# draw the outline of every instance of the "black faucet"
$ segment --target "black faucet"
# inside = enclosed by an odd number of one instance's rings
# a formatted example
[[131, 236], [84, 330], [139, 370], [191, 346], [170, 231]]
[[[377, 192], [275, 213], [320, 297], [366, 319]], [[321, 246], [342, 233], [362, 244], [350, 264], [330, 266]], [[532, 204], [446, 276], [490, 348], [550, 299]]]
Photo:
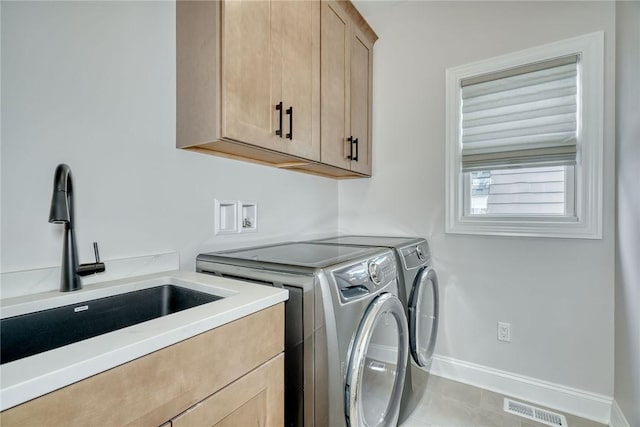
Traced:
[[74, 221], [73, 187], [71, 171], [69, 166], [65, 164], [61, 164], [57, 166], [54, 177], [53, 193], [49, 218], [49, 223], [64, 224], [64, 234], [61, 275], [60, 291], [65, 292], [73, 291], [81, 289], [82, 285], [80, 277], [87, 275], [105, 271], [105, 267], [104, 263], [100, 262], [97, 244], [98, 243], [94, 242], [94, 249], [97, 262], [79, 265], [76, 247], [76, 242], [74, 230]]

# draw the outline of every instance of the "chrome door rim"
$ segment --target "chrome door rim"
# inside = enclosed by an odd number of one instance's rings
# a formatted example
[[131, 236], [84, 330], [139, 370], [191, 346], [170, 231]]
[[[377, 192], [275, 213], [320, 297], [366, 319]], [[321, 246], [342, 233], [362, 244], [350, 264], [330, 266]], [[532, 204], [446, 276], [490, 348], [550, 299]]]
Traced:
[[[418, 366], [423, 367], [427, 366], [431, 361], [434, 350], [437, 333], [439, 316], [438, 279], [434, 270], [430, 267], [424, 267], [417, 275], [411, 293], [408, 310], [409, 315], [408, 318], [410, 338], [410, 348], [412, 357]], [[431, 328], [431, 332], [427, 349], [426, 355], [422, 355], [419, 351], [418, 340], [419, 340], [418, 315], [417, 305], [421, 298], [421, 294], [425, 289], [425, 284], [431, 280], [434, 300], [433, 315], [433, 320]]]
[[387, 412], [381, 426], [395, 426], [398, 419], [400, 407], [400, 399], [402, 395], [409, 351], [408, 336], [408, 328], [403, 305], [397, 297], [388, 293], [384, 293], [375, 299], [368, 307], [361, 321], [355, 336], [350, 354], [345, 386], [345, 413], [348, 425], [355, 427], [365, 426], [360, 401], [362, 381], [367, 352], [377, 319], [384, 313], [389, 312], [396, 318], [399, 330], [399, 352], [398, 365], [392, 393]]

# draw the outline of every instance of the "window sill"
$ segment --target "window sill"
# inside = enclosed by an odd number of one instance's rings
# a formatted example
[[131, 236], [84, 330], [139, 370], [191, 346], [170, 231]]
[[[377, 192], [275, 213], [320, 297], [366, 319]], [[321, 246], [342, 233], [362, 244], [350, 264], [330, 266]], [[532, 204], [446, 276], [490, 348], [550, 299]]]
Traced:
[[564, 218], [556, 220], [549, 220], [545, 218], [539, 218], [527, 220], [517, 218], [473, 218], [465, 217], [461, 219], [447, 221], [445, 233], [451, 234], [489, 235], [494, 236], [529, 237], [564, 238], [591, 239], [602, 239], [602, 228], [596, 224], [589, 224], [568, 218]]

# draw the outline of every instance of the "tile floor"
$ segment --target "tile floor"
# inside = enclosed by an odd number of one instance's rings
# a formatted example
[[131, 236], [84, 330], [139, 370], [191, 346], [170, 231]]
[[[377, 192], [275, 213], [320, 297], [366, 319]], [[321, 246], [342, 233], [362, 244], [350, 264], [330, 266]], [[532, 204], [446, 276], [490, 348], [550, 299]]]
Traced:
[[[489, 391], [432, 375], [428, 378], [426, 392], [413, 413], [400, 427], [549, 427], [544, 424], [504, 412], [503, 407], [503, 400], [505, 396]], [[605, 425], [563, 413], [567, 417], [568, 427], [606, 427]], [[513, 398], [518, 402], [530, 403], [519, 399]], [[549, 409], [557, 413], [560, 411]]]

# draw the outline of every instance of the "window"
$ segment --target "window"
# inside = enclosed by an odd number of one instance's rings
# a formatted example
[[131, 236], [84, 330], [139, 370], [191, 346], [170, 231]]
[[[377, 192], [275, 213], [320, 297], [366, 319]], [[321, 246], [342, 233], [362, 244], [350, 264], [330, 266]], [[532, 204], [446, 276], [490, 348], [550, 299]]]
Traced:
[[447, 70], [447, 174], [446, 229], [451, 233], [593, 238], [601, 238], [602, 232], [603, 65], [604, 33], [598, 32]]

